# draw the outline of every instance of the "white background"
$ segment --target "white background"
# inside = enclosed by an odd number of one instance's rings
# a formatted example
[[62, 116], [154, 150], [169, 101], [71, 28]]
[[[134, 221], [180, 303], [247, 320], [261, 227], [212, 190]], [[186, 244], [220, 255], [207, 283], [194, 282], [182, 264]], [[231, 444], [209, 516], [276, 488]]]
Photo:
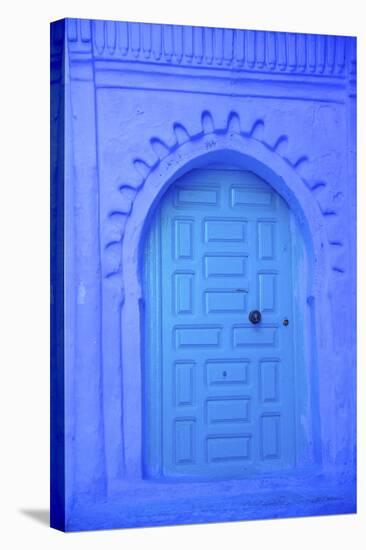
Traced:
[[[129, 0], [51, 0], [9, 1], [2, 2], [0, 22], [0, 95], [1, 160], [0, 165], [0, 370], [0, 545], [4, 548], [74, 549], [83, 544], [90, 548], [119, 548], [180, 549], [194, 548], [221, 549], [225, 547], [259, 549], [357, 549], [366, 547], [365, 478], [365, 337], [365, 252], [365, 190], [365, 165], [362, 158], [365, 148], [364, 110], [365, 96], [365, 53], [366, 15], [363, 11], [363, 1], [286, 0], [223, 0], [220, 4], [210, 0]], [[69, 534], [65, 535], [47, 527], [49, 488], [49, 22], [66, 16], [122, 20], [352, 35], [358, 35], [358, 79], [359, 163], [358, 179], [359, 285], [359, 377], [358, 381], [359, 411], [359, 510], [358, 515], [126, 530]]]

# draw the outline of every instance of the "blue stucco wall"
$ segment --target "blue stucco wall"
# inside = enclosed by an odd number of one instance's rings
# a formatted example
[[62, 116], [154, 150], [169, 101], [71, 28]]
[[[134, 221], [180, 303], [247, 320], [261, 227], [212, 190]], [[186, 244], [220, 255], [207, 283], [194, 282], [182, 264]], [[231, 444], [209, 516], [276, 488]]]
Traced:
[[[356, 170], [355, 122], [356, 98], [356, 38], [67, 19], [51, 24], [51, 332], [51, 525], [62, 530], [72, 530], [344, 513], [355, 512], [355, 343], [356, 325], [355, 292]], [[146, 235], [162, 194], [179, 175], [208, 163], [229, 163], [257, 173], [285, 198], [297, 220], [306, 248], [302, 287], [304, 295], [303, 393], [298, 412], [299, 450], [297, 464], [292, 476], [275, 475], [220, 482], [153, 482], [143, 476], [143, 385], [142, 254]]]

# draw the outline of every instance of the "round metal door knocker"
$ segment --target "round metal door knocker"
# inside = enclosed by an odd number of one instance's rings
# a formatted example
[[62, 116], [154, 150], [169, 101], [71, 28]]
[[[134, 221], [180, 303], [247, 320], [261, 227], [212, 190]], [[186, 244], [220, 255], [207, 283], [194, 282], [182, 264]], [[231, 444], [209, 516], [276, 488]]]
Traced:
[[261, 315], [260, 311], [256, 310], [252, 310], [249, 314], [249, 321], [253, 324], [258, 324], [261, 320]]

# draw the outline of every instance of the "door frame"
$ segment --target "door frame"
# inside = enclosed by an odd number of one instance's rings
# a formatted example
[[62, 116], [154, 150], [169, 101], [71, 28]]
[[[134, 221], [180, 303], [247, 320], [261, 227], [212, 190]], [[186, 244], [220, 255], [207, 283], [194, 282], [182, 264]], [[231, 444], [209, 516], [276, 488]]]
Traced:
[[[321, 466], [321, 438], [325, 436], [320, 423], [321, 411], [321, 397], [318, 390], [318, 366], [321, 362], [321, 342], [325, 338], [321, 325], [313, 323], [318, 313], [326, 311], [329, 305], [326, 299], [327, 291], [327, 279], [324, 274], [328, 268], [328, 247], [320, 212], [311, 191], [289, 163], [255, 139], [234, 134], [217, 135], [207, 151], [207, 136], [185, 143], [160, 162], [158, 169], [150, 172], [134, 201], [132, 210], [126, 224], [122, 248], [122, 269], [124, 286], [126, 290], [121, 314], [122, 334], [122, 360], [124, 367], [123, 400], [124, 436], [126, 441], [125, 454], [125, 467], [130, 476], [137, 478], [154, 478], [159, 476], [160, 466], [158, 459], [146, 463], [144, 448], [151, 431], [145, 423], [147, 402], [144, 398], [146, 378], [144, 366], [144, 342], [143, 261], [144, 246], [151, 220], [162, 197], [170, 184], [190, 170], [212, 164], [229, 164], [255, 173], [273, 187], [287, 202], [296, 220], [304, 242], [304, 248], [302, 272], [307, 274], [302, 280], [301, 287], [307, 306], [303, 312], [304, 320], [301, 332], [304, 336], [305, 367], [301, 371], [306, 383], [307, 393], [297, 407], [297, 419], [302, 418], [297, 433], [297, 447], [301, 460], [297, 467], [305, 469]], [[294, 258], [301, 259], [301, 252], [295, 251]]]

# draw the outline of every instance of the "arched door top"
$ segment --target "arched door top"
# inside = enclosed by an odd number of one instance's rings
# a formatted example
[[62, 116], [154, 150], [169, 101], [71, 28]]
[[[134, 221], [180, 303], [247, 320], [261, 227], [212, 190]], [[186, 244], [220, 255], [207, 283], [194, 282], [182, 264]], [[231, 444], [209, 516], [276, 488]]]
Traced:
[[[150, 171], [134, 196], [121, 240], [123, 249], [122, 261], [123, 280], [125, 284], [131, 272], [123, 269], [131, 262], [135, 262], [135, 273], [140, 272], [142, 248], [144, 237], [159, 200], [171, 183], [188, 171], [215, 163], [234, 165], [244, 170], [250, 170], [265, 180], [285, 199], [299, 224], [305, 241], [310, 262], [310, 272], [308, 292], [310, 301], [317, 293], [317, 286], [326, 284], [325, 278], [319, 275], [327, 265], [329, 270], [329, 246], [326, 234], [324, 218], [311, 190], [297, 173], [293, 166], [279, 155], [251, 136], [226, 132], [215, 134], [213, 139], [211, 135], [204, 134], [193, 140], [186, 141], [159, 162], [159, 165]], [[118, 252], [118, 265], [120, 262], [120, 252]], [[138, 275], [137, 282], [141, 282]]]

